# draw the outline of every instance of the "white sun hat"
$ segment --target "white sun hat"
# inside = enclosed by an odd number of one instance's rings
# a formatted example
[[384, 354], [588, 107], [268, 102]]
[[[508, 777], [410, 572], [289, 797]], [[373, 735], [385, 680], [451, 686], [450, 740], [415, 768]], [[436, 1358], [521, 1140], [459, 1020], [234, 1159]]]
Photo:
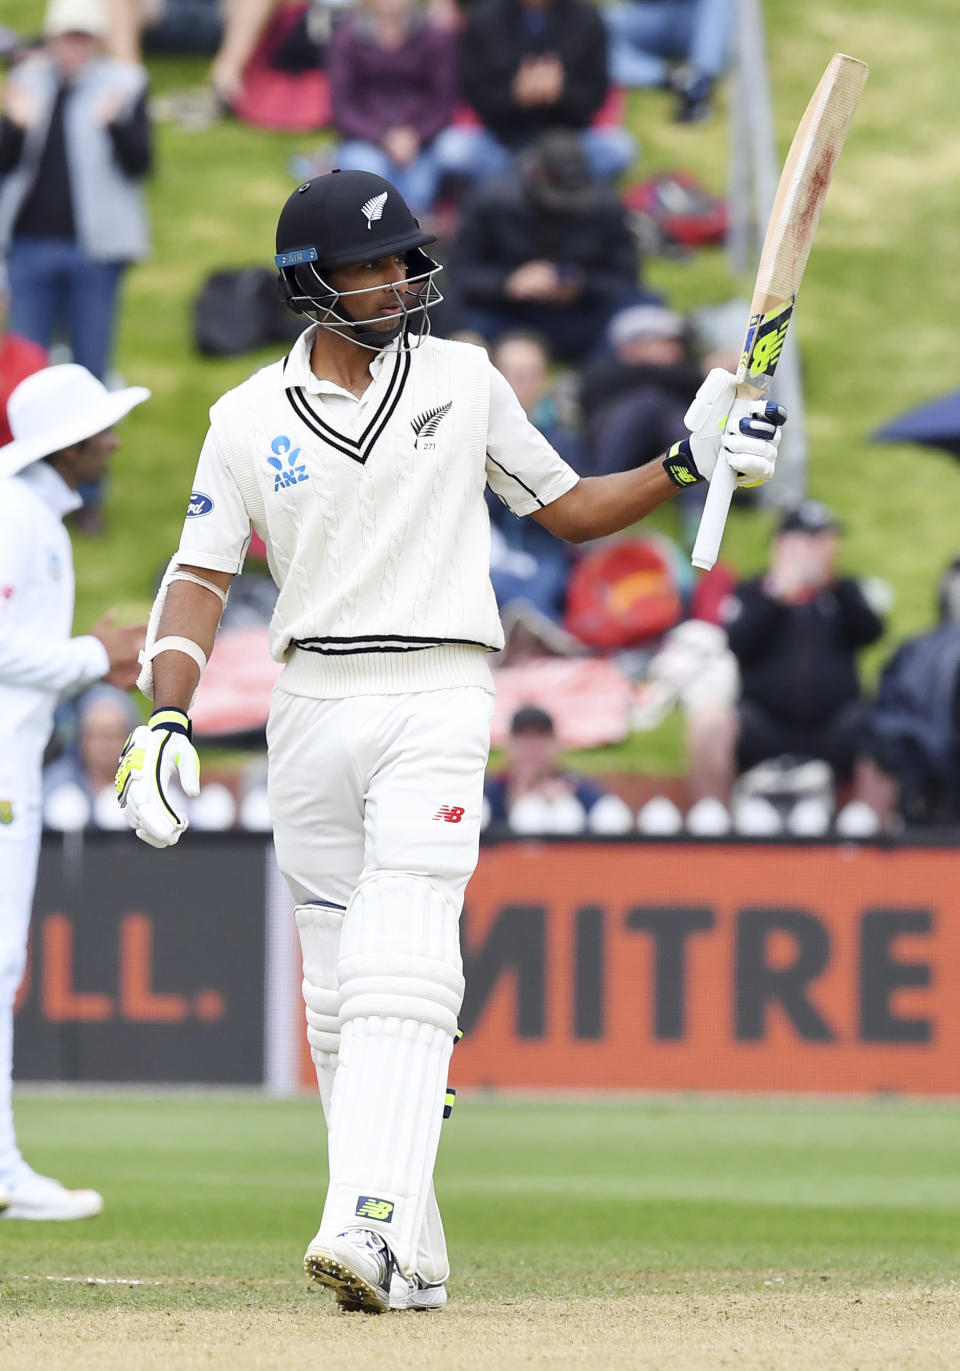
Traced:
[[44, 23], [44, 32], [47, 37], [55, 37], [70, 33], [82, 33], [93, 37], [102, 38], [106, 37], [109, 27], [108, 17], [103, 0], [51, 0], [46, 12]]
[[136, 406], [150, 398], [151, 390], [138, 386], [111, 392], [83, 366], [70, 363], [45, 368], [27, 377], [12, 392], [7, 405], [7, 417], [14, 441], [0, 447], [0, 478], [12, 475], [34, 462], [110, 428]]

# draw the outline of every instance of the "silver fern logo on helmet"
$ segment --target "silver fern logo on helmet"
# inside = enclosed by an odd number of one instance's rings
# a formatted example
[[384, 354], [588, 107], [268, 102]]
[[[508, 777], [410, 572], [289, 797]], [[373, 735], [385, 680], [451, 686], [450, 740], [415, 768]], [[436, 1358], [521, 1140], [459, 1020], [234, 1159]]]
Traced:
[[367, 229], [372, 231], [373, 223], [381, 219], [389, 192], [385, 191], [367, 200], [361, 207], [362, 212], [367, 220]]

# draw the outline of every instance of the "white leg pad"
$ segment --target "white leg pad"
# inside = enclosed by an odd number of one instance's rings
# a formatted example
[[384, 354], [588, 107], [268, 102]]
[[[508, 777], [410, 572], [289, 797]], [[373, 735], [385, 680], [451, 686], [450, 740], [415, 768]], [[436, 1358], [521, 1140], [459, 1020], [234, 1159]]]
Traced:
[[302, 993], [306, 1008], [307, 1037], [316, 1070], [323, 1111], [329, 1130], [331, 1123], [331, 1103], [339, 1049], [339, 1025], [340, 997], [337, 975], [337, 963], [344, 912], [327, 906], [310, 904], [297, 906], [294, 912], [300, 938], [303, 963]]
[[[441, 1124], [448, 1068], [464, 986], [459, 945], [459, 902], [427, 878], [402, 875], [378, 875], [360, 884], [347, 910], [340, 946], [340, 1048], [332, 1103], [336, 1125], [330, 1137], [330, 1184], [319, 1235], [329, 1238], [352, 1226], [377, 1230], [387, 1240], [402, 1272], [410, 1276], [418, 1266], [418, 1244], [428, 1204]], [[428, 1260], [445, 1264], [445, 1246]]]
[[427, 1284], [443, 1283], [449, 1278], [450, 1270], [444, 1230], [432, 1180], [428, 1192], [424, 1219], [420, 1232], [416, 1258], [416, 1274]]

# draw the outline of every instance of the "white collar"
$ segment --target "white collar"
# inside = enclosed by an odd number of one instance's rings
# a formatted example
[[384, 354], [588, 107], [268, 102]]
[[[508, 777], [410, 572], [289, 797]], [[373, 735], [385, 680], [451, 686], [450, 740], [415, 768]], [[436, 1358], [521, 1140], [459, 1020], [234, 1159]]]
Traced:
[[15, 478], [26, 482], [60, 520], [83, 505], [82, 497], [72, 489], [55, 468], [47, 461], [41, 460], [32, 463], [20, 471]]
[[[331, 381], [317, 377], [310, 364], [313, 343], [320, 326], [314, 323], [299, 336], [285, 360], [283, 372], [283, 384], [286, 389], [301, 388], [312, 394], [332, 394], [346, 396], [358, 402], [358, 396]], [[372, 380], [376, 382], [386, 360], [396, 356], [397, 348], [392, 344], [372, 354], [369, 368]]]

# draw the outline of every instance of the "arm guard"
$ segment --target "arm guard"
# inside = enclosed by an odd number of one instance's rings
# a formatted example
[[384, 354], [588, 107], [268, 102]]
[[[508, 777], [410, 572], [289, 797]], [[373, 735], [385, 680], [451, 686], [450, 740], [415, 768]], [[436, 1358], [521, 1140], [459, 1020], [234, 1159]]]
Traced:
[[199, 585], [216, 595], [225, 608], [228, 595], [216, 584], [190, 572], [180, 569], [175, 561], [171, 561], [162, 579], [149, 617], [144, 648], [140, 655], [141, 671], [137, 681], [137, 687], [147, 698], [153, 700], [153, 658], [161, 652], [169, 650], [178, 650], [192, 657], [199, 667], [202, 676], [207, 660], [202, 648], [190, 639], [168, 635], [158, 639], [157, 635], [170, 585], [177, 580], [183, 580]]

